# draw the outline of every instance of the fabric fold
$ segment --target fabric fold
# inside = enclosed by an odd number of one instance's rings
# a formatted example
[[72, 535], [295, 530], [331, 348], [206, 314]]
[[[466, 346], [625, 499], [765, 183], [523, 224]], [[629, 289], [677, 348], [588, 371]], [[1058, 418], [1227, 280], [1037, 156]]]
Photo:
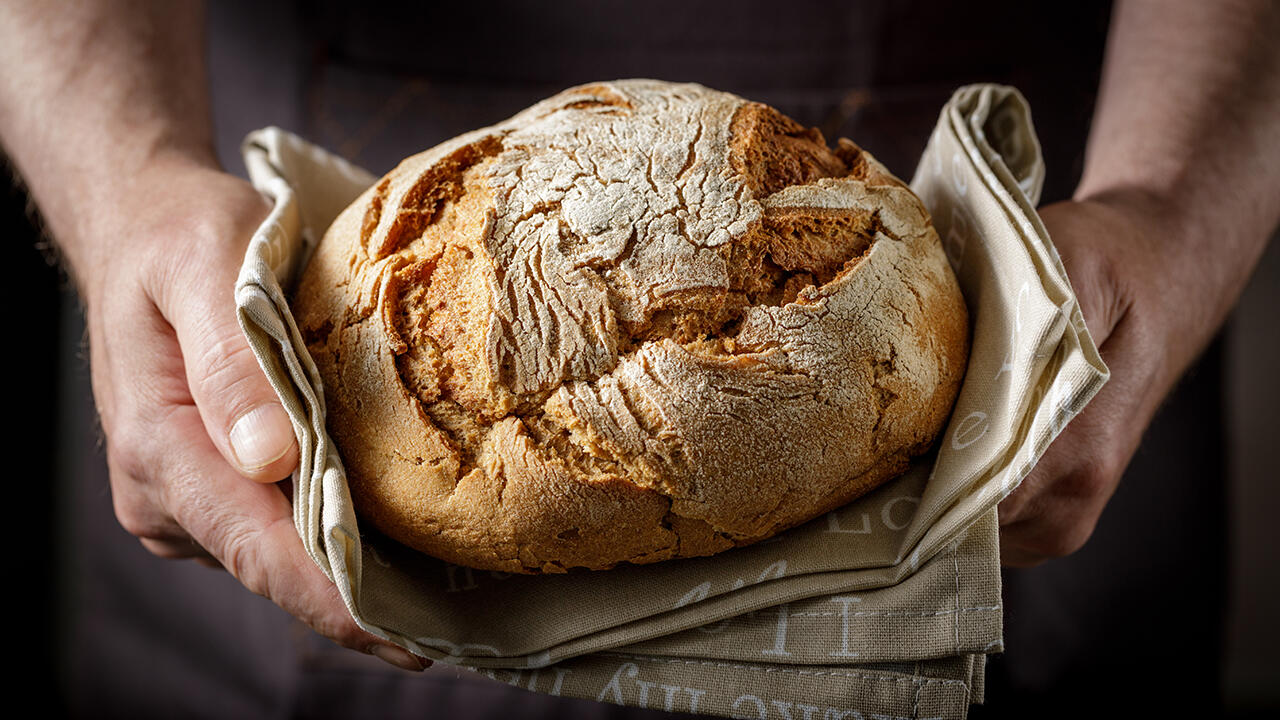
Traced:
[[1002, 649], [996, 504], [1019, 483], [1067, 421], [1081, 410], [1108, 377], [1053, 246], [1034, 210], [1045, 172], [1026, 102], [1014, 88], [976, 84], [958, 90], [942, 112], [911, 186], [927, 204], [969, 306], [973, 335], [969, 365], [953, 415], [934, 452], [918, 458], [906, 474], [847, 506], [769, 540], [712, 557], [553, 576], [515, 576], [454, 566], [409, 550], [360, 525], [348, 493], [340, 457], [325, 429], [324, 390], [287, 302], [295, 279], [330, 221], [376, 178], [287, 132], [272, 128], [251, 133], [242, 147], [252, 181], [275, 205], [250, 245], [236, 288], [240, 324], [293, 422], [302, 457], [294, 482], [294, 520], [308, 553], [335, 582], [354, 619], [366, 630], [426, 657], [467, 666], [530, 690], [644, 707], [739, 717], [963, 717], [982, 696], [985, 655]]

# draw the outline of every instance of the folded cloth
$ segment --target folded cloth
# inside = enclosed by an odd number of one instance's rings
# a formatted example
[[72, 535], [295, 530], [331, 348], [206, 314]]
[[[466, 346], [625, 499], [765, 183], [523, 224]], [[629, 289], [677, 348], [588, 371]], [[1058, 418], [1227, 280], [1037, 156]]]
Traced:
[[712, 557], [553, 576], [516, 576], [459, 567], [422, 555], [358, 525], [336, 449], [326, 431], [323, 386], [288, 307], [289, 292], [315, 243], [335, 216], [376, 178], [287, 132], [272, 127], [249, 134], [244, 157], [255, 186], [274, 201], [274, 209], [252, 240], [235, 291], [242, 328], [295, 425], [302, 461], [293, 481], [295, 524], [310, 555], [336, 585], [354, 619], [366, 630], [423, 656], [476, 669], [533, 691], [660, 709], [750, 718], [965, 717], [970, 703], [982, 701], [985, 654], [1002, 650], [996, 504], [1019, 483], [1067, 421], [1082, 409], [1108, 377], [1053, 245], [1034, 210], [1045, 172], [1025, 100], [1014, 88], [976, 84], [959, 89], [945, 106], [911, 185], [928, 205], [969, 307], [974, 334], [969, 365], [951, 420], [933, 452], [917, 459], [907, 473], [843, 508], [761, 543]]

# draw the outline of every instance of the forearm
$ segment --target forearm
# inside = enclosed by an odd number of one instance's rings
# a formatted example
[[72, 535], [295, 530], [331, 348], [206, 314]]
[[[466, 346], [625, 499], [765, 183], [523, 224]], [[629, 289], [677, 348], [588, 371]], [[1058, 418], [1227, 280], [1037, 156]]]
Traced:
[[95, 221], [116, 208], [150, 170], [163, 164], [184, 163], [215, 165], [203, 49], [203, 7], [197, 2], [141, 2], [126, 0], [57, 3], [8, 0], [0, 4], [0, 63], [7, 71], [0, 74], [0, 141], [24, 177], [53, 234], [79, 273], [95, 265], [103, 243], [95, 237]]
[[1029, 566], [1074, 552], [1087, 542], [1163, 398], [1221, 325], [1248, 278], [1280, 216], [1280, 168], [1275, 161], [1280, 140], [1280, 4], [1272, 0], [1117, 0], [1083, 177], [1074, 199], [1039, 209], [1070, 279], [1084, 317], [1112, 378], [1057, 437], [1022, 484], [1000, 503], [1001, 557], [1006, 565]]
[[1227, 316], [1280, 218], [1280, 45], [1280, 4], [1267, 0], [1161, 1], [1123, 0], [1117, 4], [1084, 174], [1075, 198], [1114, 201], [1146, 214], [1156, 232], [1148, 261], [1159, 265], [1165, 305], [1175, 308], [1184, 332], [1201, 335], [1170, 360], [1178, 373]]

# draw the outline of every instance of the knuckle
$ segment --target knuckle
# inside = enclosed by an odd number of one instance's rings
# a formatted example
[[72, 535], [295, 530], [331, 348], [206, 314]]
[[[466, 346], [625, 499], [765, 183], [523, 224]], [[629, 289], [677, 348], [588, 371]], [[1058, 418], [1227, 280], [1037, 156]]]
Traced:
[[223, 533], [217, 542], [222, 549], [219, 559], [225, 569], [253, 593], [265, 597], [271, 598], [271, 590], [268, 576], [263, 570], [260, 560], [260, 545], [256, 542], [257, 536], [253, 531]]
[[1036, 549], [1039, 554], [1047, 558], [1062, 558], [1070, 555], [1079, 548], [1065, 536], [1057, 535], [1041, 541]]
[[166, 476], [159, 463], [153, 446], [154, 437], [141, 430], [143, 423], [127, 422], [121, 424], [106, 440], [107, 456], [113, 511], [118, 522], [128, 533], [142, 540], [167, 541], [186, 537], [168, 508], [174, 506], [168, 501], [163, 481]]
[[113, 507], [115, 516], [118, 522], [124, 530], [135, 537], [142, 538], [149, 536], [150, 526], [134, 503], [126, 502], [122, 497], [123, 493], [115, 492], [113, 496]]
[[1073, 554], [1081, 549], [1092, 535], [1093, 523], [1085, 522], [1066, 525], [1049, 534], [1042, 538], [1035, 549], [1042, 555], [1053, 558], [1062, 558]]
[[1022, 568], [1030, 568], [1042, 564], [1047, 558], [1033, 549], [1007, 542], [1002, 538], [1000, 550], [1001, 564], [1007, 567]]
[[200, 521], [214, 515], [212, 505], [217, 497], [210, 494], [204, 486], [205, 477], [200, 468], [190, 466], [190, 461], [182, 457], [171, 463], [165, 475], [154, 482], [153, 487], [165, 508], [169, 509], [176, 523], [185, 528], [201, 527], [207, 524]]
[[136, 421], [122, 421], [106, 436], [106, 447], [108, 460], [120, 473], [139, 480], [146, 478], [149, 474], [149, 464], [147, 460], [147, 434], [143, 432]]
[[146, 538], [138, 538], [141, 545], [154, 556], [165, 559], [177, 560], [191, 558], [195, 553], [194, 547], [185, 546], [178, 543]]
[[[218, 327], [212, 328], [213, 339], [197, 356], [194, 366], [201, 389], [212, 396], [241, 392], [250, 389], [257, 370], [256, 359], [248, 345], [239, 334], [239, 328]], [[230, 333], [231, 328], [235, 330], [235, 334]]]
[[169, 528], [141, 494], [129, 490], [113, 492], [112, 497], [114, 513], [118, 522], [125, 531], [137, 538], [148, 540], [161, 540], [167, 538], [172, 534]]
[[[369, 637], [344, 610], [345, 606], [336, 606], [323, 594], [326, 589], [300, 587], [285, 578], [283, 583], [273, 583], [272, 569], [265, 565], [261, 540], [267, 537], [265, 532], [249, 531], [228, 535], [224, 541], [224, 551], [220, 559], [225, 569], [240, 581], [247, 589], [272, 601], [300, 619], [319, 634], [329, 638], [343, 647], [364, 651], [371, 642]], [[277, 590], [283, 591], [278, 597]]]
[[1063, 478], [1063, 488], [1071, 497], [1088, 498], [1095, 498], [1108, 495], [1118, 482], [1120, 473], [1115, 462], [1104, 456], [1096, 456], [1088, 459], [1078, 468]]
[[365, 651], [370, 643], [368, 635], [349, 617], [336, 617], [327, 615], [319, 619], [314, 625], [315, 630], [345, 648], [361, 651]]

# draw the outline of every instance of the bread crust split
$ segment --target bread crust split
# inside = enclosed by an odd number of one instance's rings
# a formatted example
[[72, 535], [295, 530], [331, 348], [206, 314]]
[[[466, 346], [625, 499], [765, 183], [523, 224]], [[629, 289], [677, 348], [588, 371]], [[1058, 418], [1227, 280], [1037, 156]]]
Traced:
[[967, 312], [926, 210], [910, 190], [867, 153], [845, 138], [829, 149], [821, 135], [762, 105], [694, 84], [625, 80], [570, 88], [494, 126], [466, 134], [405, 160], [335, 219], [306, 269], [292, 306], [324, 382], [329, 430], [342, 458], [361, 519], [402, 543], [455, 564], [510, 572], [554, 572], [707, 555], [766, 538], [851, 501], [901, 472], [940, 432], [959, 387], [968, 354]]

